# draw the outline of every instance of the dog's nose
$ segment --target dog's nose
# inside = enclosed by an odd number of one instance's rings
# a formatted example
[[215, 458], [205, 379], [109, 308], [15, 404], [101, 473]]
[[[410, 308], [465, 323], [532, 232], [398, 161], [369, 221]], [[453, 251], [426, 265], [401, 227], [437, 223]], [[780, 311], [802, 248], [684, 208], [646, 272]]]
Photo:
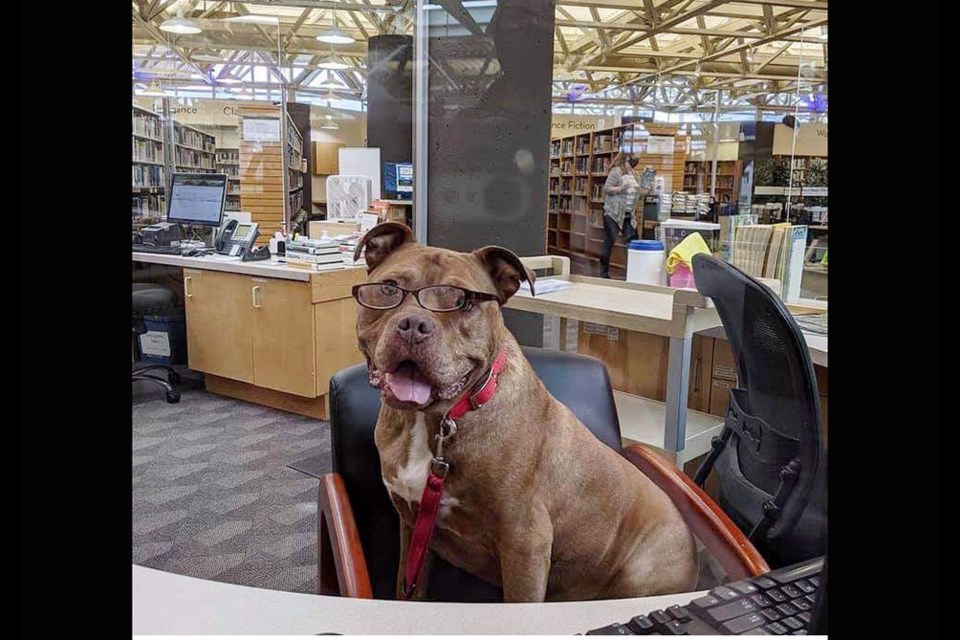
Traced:
[[412, 345], [421, 343], [432, 335], [436, 328], [434, 321], [426, 317], [415, 314], [408, 314], [399, 317], [396, 324], [398, 332], [405, 341]]

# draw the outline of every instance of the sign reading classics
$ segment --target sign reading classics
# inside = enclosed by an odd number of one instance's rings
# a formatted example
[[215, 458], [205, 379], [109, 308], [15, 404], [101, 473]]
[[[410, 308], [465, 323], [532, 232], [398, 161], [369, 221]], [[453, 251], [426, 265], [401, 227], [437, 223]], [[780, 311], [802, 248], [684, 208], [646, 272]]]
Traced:
[[280, 141], [280, 123], [279, 119], [256, 118], [243, 118], [243, 141], [271, 142], [276, 142]]
[[672, 155], [674, 151], [675, 140], [673, 136], [654, 136], [652, 135], [647, 138], [647, 154]]

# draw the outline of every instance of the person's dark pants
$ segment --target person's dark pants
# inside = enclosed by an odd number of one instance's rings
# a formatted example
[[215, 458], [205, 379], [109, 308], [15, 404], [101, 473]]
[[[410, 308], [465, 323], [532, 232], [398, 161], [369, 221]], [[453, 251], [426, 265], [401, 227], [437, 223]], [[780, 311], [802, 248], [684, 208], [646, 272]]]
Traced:
[[622, 224], [622, 228], [618, 228], [615, 220], [609, 216], [603, 215], [604, 233], [604, 242], [603, 249], [600, 259], [602, 271], [602, 277], [609, 278], [609, 273], [610, 259], [614, 243], [618, 233], [622, 233], [628, 242], [638, 237], [637, 230], [633, 225], [631, 216], [625, 216]]

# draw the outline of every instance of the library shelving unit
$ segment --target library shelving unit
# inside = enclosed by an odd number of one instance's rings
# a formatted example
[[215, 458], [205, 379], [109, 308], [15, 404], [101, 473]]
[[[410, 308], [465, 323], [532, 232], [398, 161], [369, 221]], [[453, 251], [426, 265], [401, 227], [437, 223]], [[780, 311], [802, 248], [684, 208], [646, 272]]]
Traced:
[[[742, 168], [742, 162], [738, 160], [718, 160], [716, 178], [716, 203], [737, 203]], [[684, 164], [683, 182], [682, 191], [689, 193], [710, 193], [711, 185], [712, 160], [697, 161], [687, 160]]]
[[285, 227], [285, 203], [287, 198], [285, 180], [284, 141], [282, 122], [278, 122], [276, 140], [245, 140], [246, 121], [251, 119], [266, 121], [282, 119], [280, 106], [264, 103], [253, 103], [240, 107], [240, 139], [239, 154], [240, 198], [241, 210], [250, 212], [252, 221], [259, 224], [258, 243], [266, 243], [281, 227]]
[[160, 116], [146, 109], [132, 105], [132, 216], [134, 224], [150, 224], [163, 218], [165, 214], [164, 130], [163, 122]]
[[222, 173], [227, 175], [227, 188], [225, 209], [231, 211], [236, 211], [240, 210], [240, 178], [239, 174], [240, 158], [238, 148], [216, 148], [216, 163], [217, 173]]
[[[663, 178], [665, 191], [681, 187], [688, 144], [687, 138], [677, 135], [678, 126], [647, 123], [631, 123], [616, 127], [558, 138], [551, 141], [548, 176], [547, 217], [547, 253], [570, 256], [572, 272], [590, 274], [599, 270], [599, 259], [604, 242], [603, 219], [603, 187], [613, 159], [621, 150], [640, 159], [639, 170], [650, 165]], [[611, 275], [624, 276], [626, 267], [626, 246], [622, 237], [618, 237], [611, 253]], [[647, 153], [647, 138], [652, 135], [674, 137], [673, 154]]]
[[287, 183], [289, 212], [291, 217], [295, 216], [303, 206], [303, 188], [305, 176], [305, 165], [303, 153], [303, 138], [289, 114], [286, 114], [285, 145], [285, 155], [287, 171]]
[[215, 137], [187, 125], [174, 121], [174, 165], [177, 172], [184, 173], [216, 173]]

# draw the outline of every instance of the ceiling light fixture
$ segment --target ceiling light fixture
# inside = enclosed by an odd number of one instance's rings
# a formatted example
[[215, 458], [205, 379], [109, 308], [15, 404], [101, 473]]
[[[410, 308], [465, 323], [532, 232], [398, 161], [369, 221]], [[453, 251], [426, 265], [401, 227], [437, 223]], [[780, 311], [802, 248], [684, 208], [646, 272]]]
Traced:
[[344, 70], [349, 68], [350, 66], [337, 58], [331, 49], [331, 53], [316, 65], [320, 68], [330, 70]]
[[338, 20], [334, 11], [332, 27], [322, 32], [316, 36], [316, 40], [326, 43], [333, 44], [350, 44], [356, 42], [354, 38], [339, 28]]
[[148, 96], [155, 96], [160, 97], [165, 95], [164, 93], [155, 80], [154, 80], [145, 91], [144, 91], [139, 95]]
[[182, 10], [177, 16], [164, 20], [159, 26], [160, 31], [176, 34], [198, 34], [202, 32], [202, 28], [198, 22], [183, 17]]
[[226, 76], [227, 77], [215, 78], [216, 83], [227, 84], [241, 84], [243, 81], [237, 78]]
[[321, 123], [320, 129], [334, 130], [338, 130], [340, 128], [338, 123], [333, 120], [326, 120], [322, 125]]

